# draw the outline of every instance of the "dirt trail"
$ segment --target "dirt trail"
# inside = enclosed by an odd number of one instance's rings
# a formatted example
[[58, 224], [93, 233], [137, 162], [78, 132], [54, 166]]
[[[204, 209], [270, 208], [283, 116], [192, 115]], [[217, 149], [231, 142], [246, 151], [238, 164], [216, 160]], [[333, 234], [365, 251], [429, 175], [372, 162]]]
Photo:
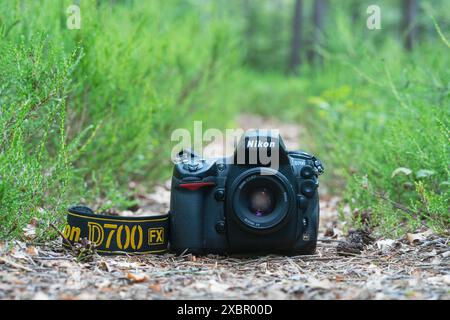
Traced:
[[[100, 257], [95, 255], [90, 262], [77, 262], [71, 254], [61, 248], [59, 240], [35, 247], [22, 242], [0, 243], [0, 299], [220, 299], [443, 299], [450, 299], [450, 258], [449, 239], [439, 237], [428, 231], [399, 239], [380, 239], [364, 248], [360, 254], [341, 256], [337, 254], [336, 246], [342, 239], [342, 224], [338, 221], [336, 208], [340, 198], [329, 196], [322, 185], [321, 220], [317, 254], [310, 256], [284, 257], [280, 256], [269, 256], [254, 258], [237, 258], [209, 255], [205, 257], [164, 255]], [[242, 115], [237, 123], [244, 128], [279, 128], [288, 148], [294, 150], [303, 131], [293, 123], [282, 123], [273, 119], [265, 119], [251, 115]], [[124, 214], [139, 214], [149, 210], [165, 211], [168, 207], [170, 187], [166, 184], [157, 187], [151, 195], [140, 192], [141, 208], [136, 212], [129, 212]], [[220, 151], [221, 142], [216, 142], [206, 151], [213, 155]]]

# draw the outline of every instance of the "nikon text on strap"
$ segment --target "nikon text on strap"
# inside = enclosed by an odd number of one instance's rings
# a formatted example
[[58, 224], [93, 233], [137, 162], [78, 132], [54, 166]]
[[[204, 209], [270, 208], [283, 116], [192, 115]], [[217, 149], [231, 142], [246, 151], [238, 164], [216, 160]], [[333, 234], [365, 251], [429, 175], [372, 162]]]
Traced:
[[72, 245], [85, 238], [95, 245], [96, 251], [100, 254], [143, 253], [162, 253], [167, 251], [169, 218], [168, 214], [147, 216], [143, 217], [127, 217], [95, 214], [90, 208], [82, 206], [73, 206], [68, 209], [67, 220], [67, 224], [63, 232], [64, 236]]

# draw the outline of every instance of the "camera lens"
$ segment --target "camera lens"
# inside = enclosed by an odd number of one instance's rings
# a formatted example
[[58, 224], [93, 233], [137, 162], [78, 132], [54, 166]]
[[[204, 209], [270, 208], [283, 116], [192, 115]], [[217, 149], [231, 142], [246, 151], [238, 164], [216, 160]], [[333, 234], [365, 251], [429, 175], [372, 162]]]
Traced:
[[272, 213], [275, 205], [275, 199], [271, 191], [267, 188], [263, 187], [259, 187], [249, 192], [249, 207], [250, 211], [258, 217], [261, 217]]
[[235, 179], [229, 189], [230, 197], [228, 197], [228, 213], [241, 225], [247, 230], [253, 232], [262, 232], [266, 233], [275, 231], [287, 222], [286, 216], [295, 203], [295, 195], [291, 185], [287, 179], [280, 172], [267, 168], [253, 168], [245, 171]]

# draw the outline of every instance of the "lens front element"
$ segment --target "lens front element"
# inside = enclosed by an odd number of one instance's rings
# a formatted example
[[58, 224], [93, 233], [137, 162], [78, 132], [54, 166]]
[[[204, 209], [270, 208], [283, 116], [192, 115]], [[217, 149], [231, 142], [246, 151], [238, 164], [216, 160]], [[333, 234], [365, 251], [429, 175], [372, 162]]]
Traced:
[[284, 223], [291, 206], [290, 204], [295, 202], [294, 192], [288, 180], [280, 173], [274, 170], [268, 175], [266, 171], [262, 175], [262, 170], [268, 171], [268, 168], [254, 168], [246, 171], [237, 177], [230, 189], [232, 195], [230, 199], [233, 211], [232, 213], [245, 227], [257, 232], [262, 231], [267, 232], [274, 231]]
[[254, 213], [257, 217], [261, 217], [272, 213], [275, 205], [275, 199], [273, 194], [268, 188], [264, 187], [259, 187], [249, 192], [249, 207], [250, 211]]

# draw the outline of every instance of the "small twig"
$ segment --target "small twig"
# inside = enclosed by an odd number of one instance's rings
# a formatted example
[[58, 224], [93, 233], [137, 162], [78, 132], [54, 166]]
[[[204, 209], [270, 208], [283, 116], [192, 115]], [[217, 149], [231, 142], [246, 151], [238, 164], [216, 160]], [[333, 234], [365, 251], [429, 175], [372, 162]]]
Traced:
[[343, 240], [329, 239], [317, 239], [318, 242], [333, 242], [340, 243], [344, 242]]
[[428, 246], [436, 244], [440, 244], [445, 245], [445, 242], [448, 240], [444, 238], [440, 238], [438, 239], [427, 241], [426, 241], [419, 246], [423, 247]]
[[187, 253], [189, 249], [187, 248], [180, 254], [180, 258], [183, 257], [187, 256], [188, 254]]
[[44, 260], [48, 261], [63, 260], [72, 260], [72, 258], [64, 257], [33, 257], [33, 260]]
[[34, 271], [33, 270], [20, 264], [14, 262], [9, 260], [2, 257], [0, 257], [0, 261], [4, 263], [12, 266], [16, 268], [24, 270], [30, 272]]
[[61, 236], [64, 242], [68, 244], [71, 249], [73, 250], [73, 247], [69, 240], [65, 237], [63, 233], [52, 223], [48, 224]]
[[149, 273], [150, 276], [157, 277], [165, 276], [173, 274], [193, 274], [191, 275], [200, 274], [210, 274], [212, 270], [170, 270], [168, 271], [164, 271], [152, 273]]

